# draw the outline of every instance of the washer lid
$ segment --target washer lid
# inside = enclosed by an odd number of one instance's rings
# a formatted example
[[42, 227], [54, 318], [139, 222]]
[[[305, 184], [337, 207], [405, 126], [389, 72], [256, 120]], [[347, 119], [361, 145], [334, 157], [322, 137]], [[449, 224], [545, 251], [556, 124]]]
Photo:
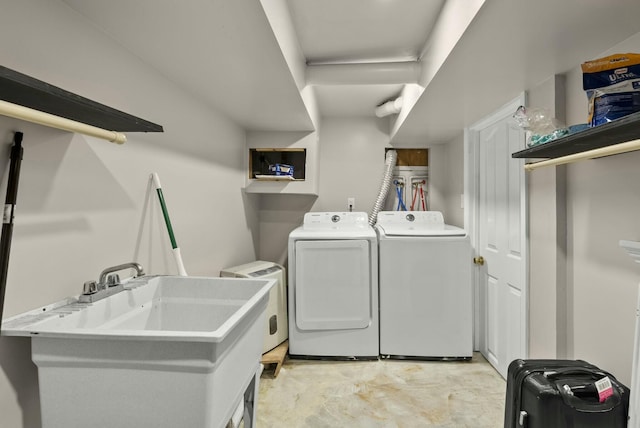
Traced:
[[442, 213], [437, 211], [385, 211], [378, 214], [377, 228], [387, 236], [466, 236], [466, 231], [458, 227], [444, 224]]

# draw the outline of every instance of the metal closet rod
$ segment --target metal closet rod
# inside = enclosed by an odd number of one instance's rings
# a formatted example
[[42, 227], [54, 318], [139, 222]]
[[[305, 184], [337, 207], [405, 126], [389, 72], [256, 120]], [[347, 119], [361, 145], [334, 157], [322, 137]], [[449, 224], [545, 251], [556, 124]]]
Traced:
[[590, 159], [624, 153], [633, 151], [640, 150], [640, 139], [639, 139], [604, 147], [582, 152], [543, 161], [525, 164], [524, 167], [526, 171], [531, 171], [542, 167], [566, 164], [585, 159]]
[[40, 111], [8, 102], [0, 100], [0, 115], [16, 118], [49, 127], [82, 134], [102, 139], [119, 144], [123, 144], [127, 139], [125, 134], [119, 132], [107, 130]]

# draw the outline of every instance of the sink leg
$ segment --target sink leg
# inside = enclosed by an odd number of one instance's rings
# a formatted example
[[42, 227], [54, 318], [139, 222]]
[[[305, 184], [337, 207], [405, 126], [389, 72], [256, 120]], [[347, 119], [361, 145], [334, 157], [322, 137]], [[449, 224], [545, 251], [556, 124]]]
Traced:
[[257, 415], [256, 410], [258, 393], [259, 383], [259, 379], [263, 369], [261, 364], [244, 393], [244, 413], [243, 417], [244, 423], [244, 428], [255, 428], [256, 426]]

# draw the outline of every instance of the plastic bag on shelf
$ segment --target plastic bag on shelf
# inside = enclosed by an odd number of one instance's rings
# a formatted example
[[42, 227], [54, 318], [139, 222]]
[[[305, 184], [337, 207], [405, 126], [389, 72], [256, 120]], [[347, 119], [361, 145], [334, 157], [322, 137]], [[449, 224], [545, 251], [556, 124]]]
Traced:
[[526, 131], [527, 137], [527, 146], [530, 147], [549, 142], [568, 134], [570, 130], [552, 116], [547, 109], [539, 108], [528, 108], [524, 106], [519, 106], [513, 116], [517, 124]]

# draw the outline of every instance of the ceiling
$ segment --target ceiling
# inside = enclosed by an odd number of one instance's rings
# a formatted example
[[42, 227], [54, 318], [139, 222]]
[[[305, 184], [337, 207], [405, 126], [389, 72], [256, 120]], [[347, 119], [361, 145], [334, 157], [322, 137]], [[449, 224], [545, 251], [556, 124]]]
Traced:
[[[601, 57], [603, 53], [640, 31], [640, 0], [534, 0], [487, 0], [434, 78], [428, 84], [415, 105], [396, 133], [390, 136], [394, 143], [447, 142], [459, 135], [468, 127], [500, 108], [526, 90], [533, 88], [552, 76], [576, 70], [582, 62]], [[567, 91], [581, 91], [583, 88], [567, 88]]]
[[[417, 61], [445, 0], [287, 0], [293, 22], [301, 49], [309, 65], [320, 64], [367, 63], [403, 61]], [[385, 101], [398, 96], [403, 84], [347, 84], [335, 85], [323, 84], [315, 87], [319, 110], [322, 116], [373, 116], [375, 107]]]
[[444, 0], [317, 0], [287, 0], [301, 48], [309, 64], [324, 63], [365, 62], [416, 60], [442, 7]]
[[314, 129], [313, 124], [262, 6], [260, 0], [190, 0], [186, 1], [166, 0], [62, 0], [69, 6], [71, 11], [79, 14], [134, 56], [166, 77], [169, 84], [176, 85], [205, 104], [225, 114], [245, 129], [258, 130], [298, 131]]
[[[433, 65], [430, 55], [437, 44], [430, 38], [434, 25], [448, 36], [457, 30], [439, 20], [441, 12], [456, 4], [466, 12], [464, 0], [428, 0], [190, 0], [182, 3], [171, 0], [62, 0], [76, 13], [81, 15], [131, 53], [166, 77], [169, 84], [175, 84], [249, 130], [306, 131], [315, 129], [300, 89], [305, 83], [295, 70], [274, 31], [275, 20], [285, 20], [289, 14], [303, 58], [296, 58], [295, 64], [307, 63], [307, 69], [337, 65], [420, 61], [421, 65]], [[556, 74], [567, 72], [639, 31], [640, 0], [485, 0], [468, 1], [482, 6], [430, 81], [419, 83], [426, 87], [406, 118], [396, 121], [391, 133], [391, 142], [445, 142], [461, 133], [462, 129], [497, 109], [523, 91]], [[348, 83], [327, 81], [313, 83], [320, 116], [373, 116], [376, 106], [399, 95], [404, 82], [396, 81], [373, 84], [351, 79]], [[279, 13], [267, 16], [266, 8], [275, 5]]]
[[[169, 0], [62, 0], [70, 7], [134, 55], [204, 102], [226, 113], [244, 128], [258, 130], [312, 130], [313, 126], [271, 26], [265, 15], [266, 8], [276, 5], [289, 9], [297, 40], [307, 64], [406, 61], [416, 61], [445, 0], [285, 0], [266, 2], [262, 0], [191, 0], [184, 2]], [[372, 116], [376, 105], [400, 94], [402, 84], [365, 85], [316, 85], [315, 91], [320, 116]]]
[[[583, 62], [601, 56], [605, 51], [639, 31], [640, 2], [636, 0], [535, 0], [487, 0], [432, 80], [419, 83], [427, 87], [400, 126], [391, 133], [392, 142], [405, 143], [429, 142], [436, 143], [449, 141], [469, 126], [502, 106], [528, 88], [532, 88], [551, 76], [568, 72]], [[287, 0], [300, 45], [309, 65], [332, 63], [401, 61], [430, 60], [422, 56], [433, 41], [428, 38], [444, 7], [445, 0]], [[323, 116], [372, 116], [375, 105], [398, 96], [403, 85], [350, 85], [316, 85], [319, 108]]]

